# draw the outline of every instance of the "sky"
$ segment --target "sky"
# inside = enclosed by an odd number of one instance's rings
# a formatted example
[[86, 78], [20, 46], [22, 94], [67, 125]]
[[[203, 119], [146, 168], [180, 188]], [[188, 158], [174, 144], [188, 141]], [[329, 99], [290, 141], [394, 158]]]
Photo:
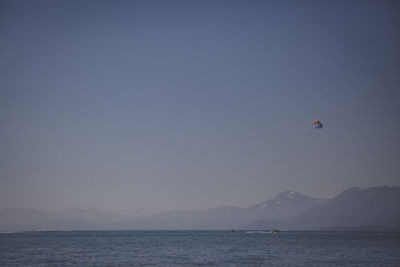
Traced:
[[[400, 185], [400, 48], [400, 3], [396, 1], [213, 1], [209, 0], [167, 1], [22, 1], [0, 0], [0, 208], [32, 208], [46, 210], [57, 210], [72, 206], [89, 207], [120, 211], [143, 209], [152, 211], [212, 208], [223, 205], [244, 207], [262, 202], [280, 192], [290, 190], [316, 197], [329, 198], [352, 186]], [[313, 120], [320, 120], [325, 126], [320, 130], [313, 130]]]

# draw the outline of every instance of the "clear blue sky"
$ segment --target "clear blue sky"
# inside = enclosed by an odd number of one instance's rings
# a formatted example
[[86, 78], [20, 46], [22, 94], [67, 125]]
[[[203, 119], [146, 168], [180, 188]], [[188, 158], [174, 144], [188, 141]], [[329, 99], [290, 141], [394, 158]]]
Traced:
[[[330, 197], [351, 186], [400, 185], [400, 15], [400, 1], [117, 1], [2, 1], [0, 8], [0, 208], [23, 207], [53, 210], [71, 206], [95, 207], [115, 210], [146, 209], [150, 210], [201, 209], [225, 205], [245, 206], [260, 202], [283, 190], [293, 190], [316, 197]], [[321, 120], [326, 128], [311, 135], [313, 119]]]

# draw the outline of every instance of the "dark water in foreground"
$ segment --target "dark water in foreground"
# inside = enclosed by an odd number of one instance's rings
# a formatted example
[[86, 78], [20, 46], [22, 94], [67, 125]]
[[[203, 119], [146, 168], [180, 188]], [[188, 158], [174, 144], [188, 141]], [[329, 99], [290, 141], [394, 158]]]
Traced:
[[268, 234], [264, 232], [252, 232], [240, 231], [232, 233], [221, 231], [70, 231], [65, 232], [38, 232], [6, 233], [0, 234], [0, 266], [48, 265], [67, 266], [73, 265], [80, 266], [400, 266], [400, 233], [368, 233], [346, 232], [281, 232], [277, 234]]

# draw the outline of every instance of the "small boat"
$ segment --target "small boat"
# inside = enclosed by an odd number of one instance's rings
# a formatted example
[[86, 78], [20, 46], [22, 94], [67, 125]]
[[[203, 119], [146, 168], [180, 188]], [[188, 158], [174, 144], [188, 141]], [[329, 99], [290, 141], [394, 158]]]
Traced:
[[270, 232], [271, 233], [278, 233], [281, 231], [278, 229], [273, 228]]

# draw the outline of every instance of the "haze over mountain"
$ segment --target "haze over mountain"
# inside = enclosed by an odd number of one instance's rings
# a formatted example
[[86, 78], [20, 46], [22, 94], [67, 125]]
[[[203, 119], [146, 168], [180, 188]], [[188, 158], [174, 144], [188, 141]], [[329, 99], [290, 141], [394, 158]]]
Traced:
[[286, 191], [278, 194], [274, 197], [256, 205], [242, 208], [230, 206], [223, 206], [206, 210], [193, 210], [169, 211], [154, 213], [147, 213], [142, 211], [125, 213], [108, 211], [92, 208], [86, 209], [74, 207], [55, 212], [47, 212], [30, 209], [6, 209], [0, 210], [0, 231], [36, 230], [58, 230], [135, 229], [228, 229], [233, 227], [243, 229], [270, 229], [275, 227], [292, 230], [307, 230], [338, 229], [360, 227], [380, 227], [380, 229], [400, 229], [400, 188], [395, 186], [383, 186], [363, 189], [357, 188], [351, 188], [344, 191], [332, 199], [320, 199], [307, 196], [291, 191]]
[[383, 187], [374, 187], [363, 189], [354, 187], [344, 191], [335, 197], [317, 206], [312, 207], [297, 215], [291, 217], [274, 220], [263, 220], [247, 225], [246, 227], [258, 229], [262, 229], [275, 227], [287, 229], [312, 230], [315, 229], [350, 229], [354, 228], [363, 229], [395, 229], [400, 230], [400, 188], [395, 186], [385, 186]]

